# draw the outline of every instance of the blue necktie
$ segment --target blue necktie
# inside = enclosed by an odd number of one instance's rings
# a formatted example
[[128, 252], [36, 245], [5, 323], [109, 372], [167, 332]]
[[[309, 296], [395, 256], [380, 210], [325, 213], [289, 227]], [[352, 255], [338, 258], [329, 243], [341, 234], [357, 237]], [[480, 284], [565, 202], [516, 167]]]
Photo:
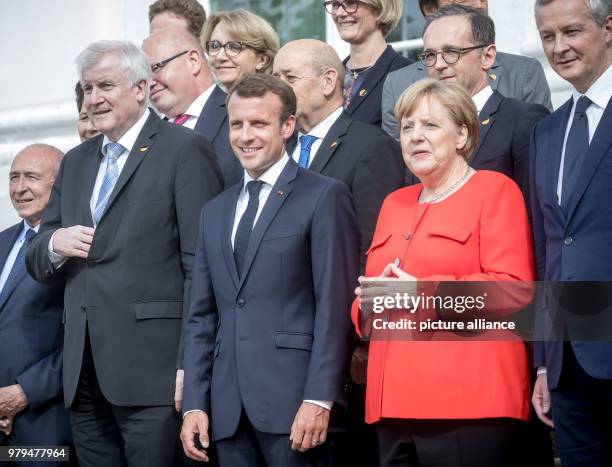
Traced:
[[585, 113], [591, 102], [586, 96], [582, 96], [578, 100], [575, 107], [575, 112], [566, 143], [564, 161], [563, 176], [561, 198], [561, 206], [563, 210], [567, 212], [569, 201], [573, 193], [577, 181], [579, 177], [584, 158], [589, 146], [589, 135], [588, 120]]
[[234, 255], [237, 271], [240, 278], [242, 270], [250, 237], [253, 227], [259, 204], [259, 194], [264, 182], [260, 181], [251, 181], [247, 183], [247, 189], [249, 194], [249, 198], [247, 208], [241, 218], [237, 228], [234, 243]]
[[108, 143], [106, 146], [107, 164], [105, 174], [100, 188], [93, 215], [94, 226], [98, 224], [104, 212], [110, 198], [113, 189], [119, 176], [119, 170], [117, 160], [125, 148], [120, 143]]
[[311, 148], [317, 137], [310, 135], [303, 135], [299, 137], [301, 147], [300, 150], [300, 154], [299, 158], [298, 165], [303, 168], [308, 168], [309, 164]]
[[3, 303], [6, 297], [5, 296], [12, 288], [12, 284], [16, 278], [20, 276], [23, 271], [25, 271], [25, 255], [30, 244], [36, 233], [33, 229], [27, 229], [24, 242], [19, 250], [11, 269], [0, 294], [0, 303]]

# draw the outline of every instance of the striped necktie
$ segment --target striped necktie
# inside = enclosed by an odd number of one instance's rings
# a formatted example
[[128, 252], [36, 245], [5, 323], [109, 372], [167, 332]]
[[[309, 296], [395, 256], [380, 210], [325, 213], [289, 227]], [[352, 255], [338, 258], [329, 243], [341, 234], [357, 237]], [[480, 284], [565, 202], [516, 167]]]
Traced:
[[111, 195], [113, 189], [119, 176], [119, 170], [117, 160], [125, 149], [120, 143], [108, 143], [106, 146], [107, 161], [106, 170], [99, 192], [93, 215], [94, 226], [98, 224], [105, 210]]

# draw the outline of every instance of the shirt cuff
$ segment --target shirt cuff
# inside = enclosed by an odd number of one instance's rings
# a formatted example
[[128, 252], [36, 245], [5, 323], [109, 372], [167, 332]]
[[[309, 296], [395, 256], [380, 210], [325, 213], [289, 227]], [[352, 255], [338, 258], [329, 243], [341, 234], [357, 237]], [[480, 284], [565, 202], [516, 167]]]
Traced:
[[321, 407], [329, 411], [331, 411], [331, 409], [333, 405], [333, 401], [328, 401], [310, 400], [304, 400], [304, 402], [307, 402]]
[[48, 246], [48, 256], [55, 269], [59, 268], [66, 262], [67, 258], [59, 254], [54, 251], [52, 245], [53, 245], [53, 241], [56, 231], [51, 235]]
[[536, 373], [537, 376], [545, 374], [547, 374], [547, 372], [546, 367], [541, 366], [543, 367], [538, 367]]
[[194, 410], [189, 410], [184, 413], [183, 415], [183, 419], [189, 414], [193, 412], [200, 412], [204, 413], [204, 411], [199, 409], [192, 409]]

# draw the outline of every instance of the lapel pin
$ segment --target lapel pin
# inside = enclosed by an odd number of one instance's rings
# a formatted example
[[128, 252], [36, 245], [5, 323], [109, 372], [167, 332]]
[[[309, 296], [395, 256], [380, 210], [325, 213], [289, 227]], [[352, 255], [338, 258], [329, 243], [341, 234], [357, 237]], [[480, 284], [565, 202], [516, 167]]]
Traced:
[[492, 73], [489, 76], [492, 81], [496, 81], [497, 77], [496, 74]]
[[361, 89], [359, 92], [359, 96], [362, 97], [364, 97], [367, 93], [368, 91], [365, 89]]
[[280, 196], [284, 195], [284, 191], [280, 190], [279, 191], [278, 189], [277, 194]]
[[140, 147], [139, 150], [141, 152], [146, 152], [148, 150], [148, 146], [144, 145]]
[[482, 124], [486, 126], [487, 125], [489, 124], [490, 120], [491, 119], [487, 118], [481, 122]]
[[331, 149], [333, 149], [338, 145], [337, 141], [333, 141], [330, 146]]

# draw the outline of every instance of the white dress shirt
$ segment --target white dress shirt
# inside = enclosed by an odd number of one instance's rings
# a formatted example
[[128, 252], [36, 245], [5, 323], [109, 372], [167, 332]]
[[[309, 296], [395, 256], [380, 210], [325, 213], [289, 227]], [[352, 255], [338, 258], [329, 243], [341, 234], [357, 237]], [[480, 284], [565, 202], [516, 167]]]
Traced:
[[[594, 82], [584, 95], [589, 98], [592, 103], [586, 110], [586, 116], [588, 121], [589, 145], [612, 95], [612, 66], [609, 66], [607, 70]], [[560, 204], [563, 180], [563, 174], [566, 144], [575, 112], [575, 107], [578, 100], [583, 94], [579, 93], [576, 89], [572, 87], [572, 94], [573, 102], [572, 107], [567, 124], [564, 138], [558, 178], [557, 191], [558, 203]]]
[[7, 279], [12, 269], [20, 249], [25, 241], [25, 234], [28, 229], [33, 229], [37, 234], [40, 227], [40, 224], [34, 227], [30, 226], [25, 219], [22, 221], [23, 227], [20, 234], [14, 244], [6, 260], [0, 275], [0, 291], [4, 288]]
[[[317, 138], [313, 143], [311, 147], [310, 156], [308, 167], [310, 166], [324, 138], [325, 138], [331, 127], [337, 120], [342, 113], [343, 107], [341, 106], [333, 112], [321, 122], [313, 128], [306, 134], [314, 136]], [[292, 154], [293, 161], [299, 162], [301, 147], [300, 137], [305, 134], [299, 131], [298, 136], [298, 142]]]
[[493, 95], [493, 91], [490, 85], [487, 85], [472, 97], [472, 99], [475, 105], [477, 110], [477, 115], [481, 112], [489, 98]]
[[[204, 108], [216, 85], [217, 84], [213, 84], [194, 100], [191, 104], [183, 114], [188, 116], [188, 119], [181, 125], [193, 130], [194, 129], [198, 119]], [[176, 116], [170, 120], [173, 122], [176, 120]]]

